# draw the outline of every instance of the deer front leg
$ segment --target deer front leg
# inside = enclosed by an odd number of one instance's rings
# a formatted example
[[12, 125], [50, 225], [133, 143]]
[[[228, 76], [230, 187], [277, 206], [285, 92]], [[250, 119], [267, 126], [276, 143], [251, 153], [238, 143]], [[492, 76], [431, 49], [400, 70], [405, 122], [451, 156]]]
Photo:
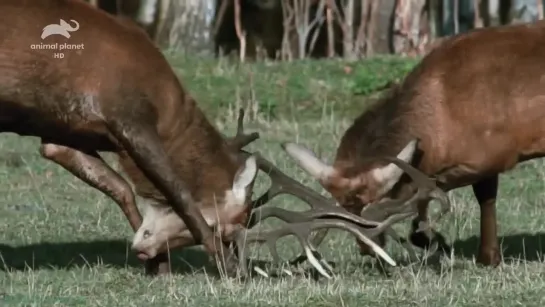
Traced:
[[[60, 145], [48, 143], [42, 143], [40, 150], [41, 155], [45, 158], [56, 163], [89, 185], [97, 189], [115, 201], [121, 209], [128, 220], [134, 232], [139, 228], [142, 222], [142, 218], [137, 208], [134, 195], [128, 183], [116, 172], [99, 156], [97, 152], [86, 152]], [[154, 258], [146, 261], [146, 273], [151, 275], [160, 274], [166, 274], [170, 272], [170, 268], [166, 255], [160, 254]]]
[[418, 247], [425, 249], [429, 248], [431, 246], [434, 233], [431, 229], [427, 229], [419, 232], [419, 230], [421, 223], [428, 223], [428, 215], [429, 201], [425, 200], [418, 202], [417, 207], [418, 216], [413, 219], [411, 223], [411, 230], [410, 239], [411, 243]]
[[417, 206], [418, 212], [418, 216], [412, 220], [411, 227], [411, 233], [409, 237], [410, 242], [416, 246], [426, 250], [430, 249], [433, 245], [435, 241], [440, 251], [446, 254], [450, 254], [451, 247], [447, 243], [445, 237], [440, 233], [431, 228], [419, 229], [423, 226], [427, 226], [429, 222], [428, 215], [429, 204], [429, 200], [425, 200], [418, 202]]

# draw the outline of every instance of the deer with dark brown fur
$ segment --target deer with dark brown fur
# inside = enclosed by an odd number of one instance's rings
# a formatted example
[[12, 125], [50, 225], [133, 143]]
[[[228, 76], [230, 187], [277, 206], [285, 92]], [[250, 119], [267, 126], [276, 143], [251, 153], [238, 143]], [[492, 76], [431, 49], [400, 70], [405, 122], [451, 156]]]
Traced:
[[[141, 29], [98, 10], [83, 1], [73, 0], [5, 0], [0, 3], [0, 131], [41, 138], [41, 155], [61, 166], [86, 183], [112, 198], [122, 210], [135, 233], [133, 247], [140, 259], [147, 260], [150, 273], [165, 273], [169, 271], [166, 252], [172, 248], [202, 243], [210, 255], [217, 256], [228, 275], [233, 275], [245, 259], [246, 247], [242, 247], [246, 240], [257, 242], [270, 242], [291, 234], [299, 236], [307, 257], [317, 269], [324, 271], [313, 253], [313, 247], [306, 238], [312, 229], [343, 228], [371, 246], [380, 256], [395, 265], [386, 253], [368, 238], [389, 225], [386, 221], [370, 231], [365, 229], [366, 221], [331, 205], [318, 194], [310, 206], [322, 208], [308, 216], [295, 213], [283, 218], [290, 223], [282, 228], [269, 232], [247, 230], [243, 227], [250, 217], [250, 209], [262, 205], [281, 191], [294, 194], [304, 199], [312, 198], [313, 192], [277, 170], [274, 188], [251, 203], [251, 191], [258, 169], [276, 169], [263, 158], [239, 151], [259, 136], [242, 134], [241, 113], [237, 137], [225, 139], [206, 118], [195, 102], [182, 86], [165, 58]], [[40, 38], [43, 28], [50, 24], [59, 24], [60, 19], [80, 24], [69, 38], [59, 35]], [[115, 152], [127, 180], [105, 163], [98, 152]], [[60, 58], [50, 47], [67, 43], [80, 48], [63, 50], [64, 57]], [[237, 242], [239, 264], [231, 248], [224, 248], [224, 240]], [[137, 208], [135, 195], [147, 206], [144, 221]], [[334, 218], [317, 222], [312, 219], [329, 212]], [[284, 215], [276, 208], [268, 208], [268, 215]], [[255, 221], [266, 218], [267, 214], [261, 214]]]
[[[197, 242], [202, 242], [212, 256], [220, 253], [222, 242], [211, 230], [209, 217], [196, 205], [207, 206], [215, 199], [220, 207], [226, 204], [236, 211], [244, 207], [246, 195], [256, 171], [251, 159], [246, 162], [235, 159], [233, 153], [182, 86], [166, 60], [142, 30], [94, 8], [82, 1], [68, 0], [7, 0], [0, 3], [0, 132], [12, 132], [24, 136], [35, 136], [41, 138], [41, 155], [58, 164], [88, 184], [98, 189], [110, 197], [119, 205], [135, 232], [141, 225], [142, 219], [137, 209], [132, 184], [135, 194], [154, 204], [168, 203], [171, 210], [181, 217], [189, 231]], [[41, 29], [50, 24], [58, 24], [60, 19], [77, 21], [81, 27], [67, 39], [59, 35], [52, 35], [40, 40]], [[152, 244], [135, 246], [141, 259], [149, 259], [166, 250], [160, 246], [165, 244], [167, 238], [161, 237]], [[105, 163], [97, 152], [106, 151], [117, 153], [121, 167], [128, 176], [129, 182]], [[53, 53], [59, 50], [44, 49], [43, 44], [83, 44], [83, 49], [64, 51], [64, 58], [55, 58]], [[242, 185], [236, 183], [235, 174], [246, 174]], [[168, 271], [167, 267], [156, 262], [152, 270]], [[238, 189], [235, 196], [230, 195], [233, 185]], [[146, 237], [162, 236], [148, 231]], [[160, 262], [164, 264], [165, 255], [159, 255]]]
[[[479, 264], [497, 266], [501, 260], [497, 234], [495, 205], [499, 174], [515, 167], [519, 162], [545, 156], [545, 20], [530, 24], [485, 28], [449, 38], [426, 56], [406, 77], [402, 84], [357, 118], [341, 139], [333, 165], [323, 162], [311, 151], [296, 143], [284, 143], [283, 147], [303, 169], [318, 180], [324, 188], [348, 210], [357, 214], [370, 203], [380, 206], [380, 202], [389, 199], [405, 198], [414, 193], [414, 183], [396, 165], [385, 162], [370, 162], [366, 159], [394, 155], [425, 173], [436, 178], [438, 186], [444, 191], [470, 185], [480, 206], [480, 246], [477, 260]], [[433, 232], [416, 232], [417, 223], [427, 221], [428, 200], [424, 199], [418, 203], [419, 215], [413, 221], [412, 242], [421, 247], [426, 247]]]

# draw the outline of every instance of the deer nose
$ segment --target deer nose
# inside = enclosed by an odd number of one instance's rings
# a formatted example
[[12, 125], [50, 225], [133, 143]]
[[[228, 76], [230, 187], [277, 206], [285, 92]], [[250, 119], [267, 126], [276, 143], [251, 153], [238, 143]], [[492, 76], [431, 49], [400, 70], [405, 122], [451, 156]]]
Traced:
[[131, 246], [131, 250], [136, 254], [137, 258], [143, 261], [145, 261], [151, 258], [147, 251], [143, 247], [141, 244], [134, 244]]

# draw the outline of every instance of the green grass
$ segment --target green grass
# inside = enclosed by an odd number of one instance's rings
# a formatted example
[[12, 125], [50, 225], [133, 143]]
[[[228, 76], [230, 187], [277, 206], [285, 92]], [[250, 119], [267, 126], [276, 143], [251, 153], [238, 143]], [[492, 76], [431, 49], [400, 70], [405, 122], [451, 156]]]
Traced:
[[[174, 275], [158, 278], [143, 277], [143, 267], [129, 249], [130, 229], [116, 205], [109, 199], [76, 179], [59, 167], [39, 157], [37, 139], [3, 135], [0, 139], [0, 173], [2, 200], [0, 207], [0, 306], [493, 306], [544, 306], [545, 266], [541, 261], [545, 243], [544, 184], [543, 161], [531, 161], [502, 176], [498, 204], [499, 231], [505, 262], [496, 269], [480, 268], [472, 261], [479, 241], [479, 210], [469, 187], [450, 193], [455, 212], [441, 222], [439, 229], [455, 247], [453, 258], [432, 259], [426, 264], [408, 264], [391, 269], [392, 277], [381, 276], [370, 259], [359, 257], [354, 239], [341, 232], [332, 231], [320, 249], [328, 259], [337, 263], [335, 278], [315, 280], [301, 276], [265, 279], [258, 276], [246, 283], [218, 278], [207, 264], [206, 256], [198, 247], [171, 253]], [[260, 151], [278, 166], [303, 183], [318, 189], [318, 185], [294, 166], [281, 150], [279, 142], [297, 140], [309, 145], [327, 159], [331, 160], [340, 137], [355, 116], [365, 108], [368, 97], [354, 94], [369, 94], [389, 81], [397, 79], [413, 63], [386, 58], [349, 64], [334, 61], [244, 65], [237, 67], [224, 63], [169, 56], [186, 87], [197, 99], [211, 120], [224, 131], [233, 135], [237, 107], [250, 107], [247, 130], [260, 131], [262, 138], [250, 148]], [[286, 260], [297, 252], [295, 241], [286, 239], [278, 243]], [[289, 197], [280, 197], [273, 204], [289, 208], [302, 208], [302, 204]], [[403, 260], [402, 250], [393, 242], [386, 247], [396, 259]], [[267, 179], [260, 174], [257, 190], [261, 191], [266, 187]], [[254, 257], [268, 259], [264, 249], [256, 248]], [[347, 65], [351, 65], [352, 73], [344, 73]], [[397, 229], [407, 231], [406, 222]], [[269, 227], [280, 223], [266, 223]]]

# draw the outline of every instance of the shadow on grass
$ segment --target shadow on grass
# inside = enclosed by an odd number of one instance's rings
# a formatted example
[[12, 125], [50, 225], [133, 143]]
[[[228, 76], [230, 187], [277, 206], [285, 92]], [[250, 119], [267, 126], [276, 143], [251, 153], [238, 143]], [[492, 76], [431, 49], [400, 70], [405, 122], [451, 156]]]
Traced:
[[[503, 259], [503, 263], [510, 264], [515, 264], [521, 262], [542, 262], [545, 258], [545, 233], [536, 233], [534, 234], [526, 233], [512, 235], [500, 236], [499, 241]], [[463, 240], [458, 240], [447, 246], [453, 249], [454, 258], [464, 258], [470, 260], [477, 258], [480, 241], [480, 236], [473, 236]], [[445, 254], [450, 257], [450, 251], [446, 252], [440, 248], [435, 254], [430, 256], [425, 262], [424, 266], [436, 271], [440, 275], [443, 271], [443, 267], [440, 260]], [[418, 263], [409, 261], [397, 261], [400, 266], [410, 266]], [[415, 247], [415, 250], [424, 251]], [[460, 268], [464, 267], [463, 264]]]
[[[40, 243], [16, 247], [0, 244], [0, 271], [15, 270], [21, 271], [30, 268], [34, 270], [67, 269], [85, 266], [102, 265], [120, 269], [129, 268], [134, 268], [144, 273], [144, 264], [136, 258], [130, 249], [128, 242], [121, 240], [105, 240], [101, 241], [56, 243]], [[538, 233], [534, 234], [520, 234], [504, 236], [499, 238], [503, 253], [504, 262], [510, 263], [522, 259], [528, 261], [543, 261], [545, 252], [545, 233]], [[203, 271], [216, 276], [216, 270], [208, 260], [207, 254], [203, 251], [192, 248], [171, 251], [171, 265], [173, 274], [191, 274], [197, 271]], [[459, 240], [453, 243], [455, 256], [470, 259], [476, 257], [480, 239], [476, 235], [463, 240]], [[366, 271], [376, 269], [366, 268]]]
[[[545, 233], [537, 233], [533, 234], [525, 233], [512, 235], [502, 236], [499, 237], [500, 248], [502, 249], [503, 253], [504, 262], [516, 261], [520, 259], [528, 261], [541, 261], [544, 259], [545, 249]], [[466, 239], [455, 241], [453, 245], [455, 255], [470, 259], [477, 257], [480, 239], [478, 236], [473, 236]]]
[[[15, 247], [0, 244], [0, 270], [24, 270], [30, 268], [34, 270], [63, 269], [70, 269], [84, 266], [103, 265], [121, 269], [130, 267], [138, 269], [144, 274], [144, 263], [137, 259], [130, 249], [129, 243], [122, 240], [104, 240], [102, 241], [80, 242], [52, 243], [41, 243]], [[186, 248], [181, 250], [173, 250], [170, 254], [172, 273], [179, 274], [190, 274], [196, 271], [205, 271], [213, 274], [215, 270], [209, 262], [205, 252], [191, 248]]]

